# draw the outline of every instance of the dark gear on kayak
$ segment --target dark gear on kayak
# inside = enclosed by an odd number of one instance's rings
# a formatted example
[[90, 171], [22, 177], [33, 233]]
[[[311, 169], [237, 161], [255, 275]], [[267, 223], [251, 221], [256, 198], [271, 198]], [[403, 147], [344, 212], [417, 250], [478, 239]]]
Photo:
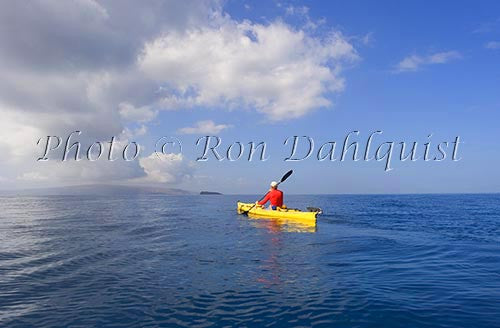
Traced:
[[257, 203], [260, 205], [265, 205], [269, 200], [271, 205], [272, 209], [276, 209], [278, 207], [283, 207], [283, 192], [277, 189], [278, 183], [274, 181], [271, 184], [271, 188], [269, 192], [267, 194], [262, 200]]

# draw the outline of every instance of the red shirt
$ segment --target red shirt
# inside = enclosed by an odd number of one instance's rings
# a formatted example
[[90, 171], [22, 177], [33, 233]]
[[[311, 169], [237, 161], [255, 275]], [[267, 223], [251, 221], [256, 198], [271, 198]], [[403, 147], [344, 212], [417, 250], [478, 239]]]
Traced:
[[276, 189], [272, 189], [272, 190], [268, 192], [264, 199], [259, 202], [260, 205], [263, 205], [267, 203], [269, 200], [272, 206], [282, 207], [283, 205], [283, 195], [282, 191]]

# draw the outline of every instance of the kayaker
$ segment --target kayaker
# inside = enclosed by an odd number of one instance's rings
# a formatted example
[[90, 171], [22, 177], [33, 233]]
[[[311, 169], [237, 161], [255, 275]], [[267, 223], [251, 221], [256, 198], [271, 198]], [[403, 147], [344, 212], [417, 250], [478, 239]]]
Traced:
[[278, 185], [277, 181], [272, 181], [270, 185], [270, 190], [262, 200], [257, 202], [258, 205], [264, 206], [267, 202], [268, 201], [270, 201], [270, 205], [273, 210], [275, 210], [279, 207], [283, 207], [283, 192], [277, 189]]

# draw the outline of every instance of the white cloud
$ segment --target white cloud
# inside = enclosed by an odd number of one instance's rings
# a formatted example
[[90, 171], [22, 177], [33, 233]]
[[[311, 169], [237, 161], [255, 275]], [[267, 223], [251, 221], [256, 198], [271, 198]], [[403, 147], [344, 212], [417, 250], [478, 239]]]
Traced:
[[151, 110], [148, 106], [136, 107], [129, 103], [124, 102], [119, 104], [119, 112], [121, 117], [127, 121], [138, 122], [143, 122], [141, 123], [147, 122], [153, 120], [156, 116], [158, 111]]
[[[2, 114], [0, 121], [0, 152], [2, 155], [2, 160], [3, 164], [10, 163], [17, 166], [28, 156], [35, 153], [37, 140], [41, 137], [43, 132], [36, 126], [36, 120], [31, 120], [24, 115], [16, 113], [14, 110], [4, 105], [0, 104], [0, 111]], [[28, 119], [23, 121], [20, 118]]]
[[48, 180], [48, 177], [47, 177], [43, 175], [39, 172], [27, 172], [25, 173], [24, 173], [18, 177], [19, 180], [34, 181], [39, 181]]
[[191, 177], [194, 170], [194, 164], [185, 159], [182, 154], [168, 154], [152, 153], [152, 154], [139, 160], [141, 166], [144, 170], [147, 176], [136, 181], [141, 182], [165, 183], [172, 184], [177, 184]]
[[375, 41], [374, 33], [372, 32], [368, 32], [368, 33], [361, 37], [359, 39], [363, 45], [368, 46], [373, 45], [373, 44]]
[[203, 121], [197, 121], [193, 127], [185, 127], [178, 130], [178, 133], [183, 134], [217, 134], [221, 132], [223, 130], [231, 127], [231, 125], [223, 124], [216, 124], [211, 120], [207, 120]]
[[238, 23], [225, 16], [217, 26], [191, 29], [184, 33], [167, 33], [151, 42], [147, 43], [139, 60], [140, 67], [148, 76], [167, 88], [161, 104], [167, 109], [183, 107], [204, 106], [220, 107], [225, 106], [230, 108], [245, 107], [255, 108], [273, 120], [285, 120], [302, 116], [318, 108], [331, 105], [328, 94], [341, 92], [344, 87], [344, 78], [340, 75], [344, 63], [354, 62], [358, 56], [352, 45], [338, 32], [333, 32], [321, 39], [310, 36], [302, 30], [296, 30], [282, 22], [277, 21], [267, 25], [256, 24], [246, 21]]
[[441, 64], [446, 63], [451, 60], [454, 59], [458, 59], [462, 57], [460, 53], [456, 51], [448, 51], [446, 52], [442, 52], [433, 54], [427, 57], [427, 62], [430, 64]]
[[423, 61], [422, 57], [416, 55], [412, 55], [403, 59], [397, 66], [397, 71], [401, 72], [406, 71], [416, 71], [423, 62]]
[[290, 6], [286, 7], [285, 11], [287, 15], [297, 15], [301, 16], [308, 15], [309, 11], [309, 8], [306, 6], [298, 6], [288, 5]]
[[492, 41], [488, 42], [485, 46], [485, 48], [490, 49], [500, 49], [500, 41]]
[[301, 28], [307, 31], [313, 31], [322, 25], [326, 24], [326, 19], [323, 18], [316, 20], [311, 19], [309, 12], [309, 7], [305, 6], [298, 6], [290, 5], [284, 8], [285, 16], [290, 16], [300, 24], [301, 24]]
[[462, 57], [460, 53], [456, 51], [449, 51], [445, 52], [440, 52], [432, 54], [425, 56], [413, 55], [406, 57], [401, 61], [397, 64], [395, 71], [399, 73], [402, 72], [414, 72], [419, 70], [423, 66], [437, 64], [443, 64], [448, 62], [454, 59], [458, 59]]

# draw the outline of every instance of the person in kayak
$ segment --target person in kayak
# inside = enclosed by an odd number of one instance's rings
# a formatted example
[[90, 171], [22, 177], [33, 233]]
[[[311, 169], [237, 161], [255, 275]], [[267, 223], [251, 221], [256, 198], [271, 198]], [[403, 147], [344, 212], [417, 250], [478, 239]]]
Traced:
[[270, 205], [273, 210], [275, 210], [279, 207], [283, 207], [283, 192], [277, 189], [278, 185], [277, 181], [272, 181], [270, 185], [271, 187], [269, 191], [266, 195], [262, 200], [257, 202], [257, 204], [263, 206], [269, 201], [270, 201]]

